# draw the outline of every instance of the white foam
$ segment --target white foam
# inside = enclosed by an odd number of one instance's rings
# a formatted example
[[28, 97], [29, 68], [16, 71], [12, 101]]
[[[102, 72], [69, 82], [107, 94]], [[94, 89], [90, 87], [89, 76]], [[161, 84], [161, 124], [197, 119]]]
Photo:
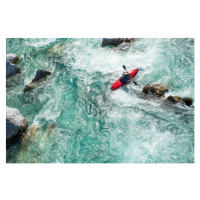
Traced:
[[34, 41], [34, 39], [31, 39], [31, 42], [27, 41], [26, 42], [27, 45], [33, 46], [37, 48], [38, 47], [46, 46], [48, 44], [54, 41], [56, 41], [56, 38], [51, 38], [37, 39], [37, 37]]

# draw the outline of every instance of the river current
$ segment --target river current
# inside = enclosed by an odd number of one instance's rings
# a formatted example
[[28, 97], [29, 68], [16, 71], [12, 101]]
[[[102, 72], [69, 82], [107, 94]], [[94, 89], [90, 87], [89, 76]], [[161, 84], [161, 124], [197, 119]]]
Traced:
[[[159, 83], [165, 85], [169, 90], [164, 96], [173, 95], [183, 97], [191, 97], [195, 105], [194, 92], [194, 40], [182, 38], [178, 39], [156, 39], [140, 38], [124, 47], [101, 47], [102, 39], [38, 39], [6, 39], [6, 53], [16, 53], [20, 58], [18, 65], [23, 72], [6, 80], [6, 104], [10, 107], [17, 108], [24, 117], [29, 119], [29, 126], [36, 125], [37, 129], [35, 136], [24, 144], [17, 142], [7, 144], [6, 157], [8, 163], [194, 163], [194, 105], [189, 107], [177, 104], [168, 106], [159, 101], [154, 101], [142, 98], [140, 94], [146, 84], [153, 83]], [[111, 85], [123, 74], [122, 65], [126, 65], [128, 70], [138, 68], [139, 72], [134, 79], [138, 84], [137, 86], [131, 83], [115, 91], [110, 90]], [[34, 77], [37, 69], [46, 69], [52, 71], [51, 75], [36, 88], [29, 92], [23, 93], [24, 88]]]

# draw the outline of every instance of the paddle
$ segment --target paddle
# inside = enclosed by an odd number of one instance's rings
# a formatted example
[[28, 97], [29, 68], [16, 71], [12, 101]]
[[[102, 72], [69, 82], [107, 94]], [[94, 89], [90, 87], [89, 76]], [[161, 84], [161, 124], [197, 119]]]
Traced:
[[125, 65], [123, 65], [123, 69], [127, 71], [128, 72]]
[[133, 82], [136, 86], [138, 84], [133, 80]]
[[[128, 72], [125, 65], [123, 65], [123, 69], [127, 71]], [[136, 86], [138, 84], [133, 80], [133, 82]]]

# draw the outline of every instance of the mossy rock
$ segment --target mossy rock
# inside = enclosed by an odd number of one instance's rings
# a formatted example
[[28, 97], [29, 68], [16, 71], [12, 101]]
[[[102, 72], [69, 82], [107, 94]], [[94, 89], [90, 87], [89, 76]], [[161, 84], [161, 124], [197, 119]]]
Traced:
[[160, 84], [156, 84], [157, 83], [153, 84], [148, 84], [143, 88], [143, 92], [147, 94], [154, 94], [158, 96], [164, 96], [165, 92], [169, 91], [168, 90], [166, 86]]
[[171, 96], [171, 95], [167, 97], [167, 101], [168, 100], [171, 102], [176, 103], [180, 102], [182, 98], [178, 96]]

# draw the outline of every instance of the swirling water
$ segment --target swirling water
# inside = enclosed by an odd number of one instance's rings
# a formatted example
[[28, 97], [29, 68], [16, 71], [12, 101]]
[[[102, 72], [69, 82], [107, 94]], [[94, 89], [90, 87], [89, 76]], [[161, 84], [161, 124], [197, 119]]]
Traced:
[[[7, 145], [7, 163], [30, 163], [151, 163], [194, 163], [194, 106], [189, 107], [178, 105], [166, 106], [159, 102], [142, 99], [139, 94], [147, 83], [160, 83], [166, 85], [169, 90], [166, 95], [177, 95], [181, 97], [189, 96], [194, 100], [194, 39], [137, 39], [125, 50], [118, 47], [101, 47], [101, 39], [14, 39], [6, 40], [6, 53], [15, 53], [21, 57], [19, 64], [22, 73], [6, 80], [6, 105], [18, 109], [23, 116], [29, 119], [29, 126], [35, 124], [38, 128], [35, 136], [25, 144], [13, 143]], [[129, 70], [139, 68], [139, 72], [135, 79], [137, 86], [132, 83], [115, 91], [111, 91], [110, 87], [113, 83], [123, 72], [122, 66], [124, 63]], [[24, 94], [23, 87], [34, 78], [37, 69], [44, 69], [51, 70], [52, 74], [35, 89]]]

